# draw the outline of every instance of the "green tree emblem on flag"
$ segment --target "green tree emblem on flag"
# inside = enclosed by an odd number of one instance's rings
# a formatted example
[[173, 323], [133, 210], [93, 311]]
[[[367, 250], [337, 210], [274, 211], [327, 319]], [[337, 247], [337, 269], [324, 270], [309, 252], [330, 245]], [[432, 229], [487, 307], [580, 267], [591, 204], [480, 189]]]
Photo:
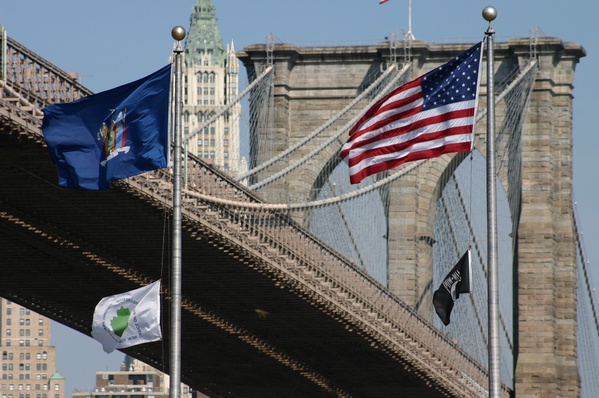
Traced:
[[114, 333], [121, 338], [128, 325], [128, 321], [132, 312], [127, 308], [121, 306], [121, 308], [117, 310], [117, 316], [113, 317], [111, 321], [110, 321], [112, 329], [113, 329]]

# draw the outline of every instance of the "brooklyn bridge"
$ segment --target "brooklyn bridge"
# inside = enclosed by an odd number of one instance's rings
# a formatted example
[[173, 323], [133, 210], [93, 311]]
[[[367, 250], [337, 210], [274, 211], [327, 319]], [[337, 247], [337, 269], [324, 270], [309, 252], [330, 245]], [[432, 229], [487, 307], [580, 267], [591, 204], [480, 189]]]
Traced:
[[[246, 109], [241, 123], [250, 138], [250, 171], [234, 176], [192, 155], [186, 158], [183, 195], [182, 381], [212, 397], [478, 397], [488, 395], [485, 165], [486, 81], [482, 88], [476, 128], [476, 150], [470, 155], [452, 155], [408, 164], [351, 186], [338, 154], [348, 131], [365, 110], [389, 90], [441, 64], [472, 44], [437, 44], [390, 40], [370, 46], [307, 47], [271, 42], [249, 46], [238, 53], [251, 83], [237, 99]], [[572, 83], [575, 66], [584, 55], [583, 47], [554, 38], [527, 38], [496, 44], [497, 171], [500, 286], [501, 395], [591, 397], [599, 395], [599, 323], [572, 201]], [[0, 295], [89, 336], [93, 309], [100, 298], [164, 279], [163, 308], [169, 308], [169, 228], [172, 211], [172, 169], [164, 169], [115, 182], [107, 191], [93, 192], [61, 189], [41, 132], [42, 108], [50, 103], [71, 101], [92, 94], [69, 74], [7, 36], [3, 42], [0, 111], [0, 255], [4, 271], [0, 280]], [[450, 326], [444, 326], [432, 312], [432, 293], [467, 246], [473, 247], [473, 292], [457, 301]], [[123, 351], [168, 373], [164, 349], [169, 344], [169, 331], [164, 327], [164, 341], [127, 348]], [[228, 114], [225, 107], [184, 139], [190, 140], [205, 127]]]

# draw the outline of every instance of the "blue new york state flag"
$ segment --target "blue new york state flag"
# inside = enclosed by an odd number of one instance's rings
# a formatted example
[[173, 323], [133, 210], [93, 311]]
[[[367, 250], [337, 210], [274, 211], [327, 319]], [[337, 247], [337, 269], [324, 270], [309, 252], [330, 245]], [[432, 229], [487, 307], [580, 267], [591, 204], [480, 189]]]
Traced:
[[168, 120], [169, 110], [169, 95], [171, 75], [171, 65], [167, 65], [153, 74], [138, 80], [73, 102], [53, 104], [43, 108], [44, 115], [42, 129], [52, 159], [58, 171], [60, 186], [71, 188], [89, 190], [106, 190], [110, 182], [168, 166], [169, 148]]

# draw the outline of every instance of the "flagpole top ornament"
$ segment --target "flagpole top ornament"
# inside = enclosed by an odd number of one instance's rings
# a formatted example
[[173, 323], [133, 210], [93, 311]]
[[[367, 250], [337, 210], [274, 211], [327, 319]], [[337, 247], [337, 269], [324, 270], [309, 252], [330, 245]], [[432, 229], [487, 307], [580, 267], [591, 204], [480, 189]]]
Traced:
[[496, 19], [497, 15], [497, 12], [495, 8], [491, 6], [488, 6], [483, 9], [482, 14], [483, 18], [490, 23], [491, 22]]
[[181, 26], [177, 26], [172, 29], [171, 34], [173, 38], [174, 39], [178, 41], [182, 41], [185, 37], [186, 36], [186, 32], [184, 28]]

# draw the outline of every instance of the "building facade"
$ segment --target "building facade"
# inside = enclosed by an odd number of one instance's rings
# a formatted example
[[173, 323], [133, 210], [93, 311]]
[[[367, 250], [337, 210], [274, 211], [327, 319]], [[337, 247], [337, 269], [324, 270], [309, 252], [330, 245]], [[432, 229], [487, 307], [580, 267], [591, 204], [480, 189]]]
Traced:
[[185, 150], [234, 175], [245, 170], [245, 161], [240, 158], [240, 129], [241, 107], [239, 103], [233, 106], [213, 123], [206, 124], [213, 118], [239, 94], [239, 63], [236, 57], [233, 40], [224, 48], [217, 22], [216, 10], [211, 0], [197, 0], [190, 18], [190, 25], [185, 44], [184, 88], [183, 97], [183, 133]]
[[[77, 391], [73, 394], [73, 398], [169, 398], [169, 376], [146, 364], [129, 356], [125, 356], [125, 360], [119, 371], [100, 371], [96, 373], [96, 385], [94, 390], [83, 392]], [[205, 397], [204, 395], [193, 391], [186, 385], [182, 384], [180, 398], [198, 398]]]
[[18, 305], [6, 299], [0, 298], [0, 353], [1, 372], [0, 389], [2, 398], [65, 398], [65, 379], [56, 371], [56, 348], [51, 346], [50, 333], [50, 320], [24, 307]]

